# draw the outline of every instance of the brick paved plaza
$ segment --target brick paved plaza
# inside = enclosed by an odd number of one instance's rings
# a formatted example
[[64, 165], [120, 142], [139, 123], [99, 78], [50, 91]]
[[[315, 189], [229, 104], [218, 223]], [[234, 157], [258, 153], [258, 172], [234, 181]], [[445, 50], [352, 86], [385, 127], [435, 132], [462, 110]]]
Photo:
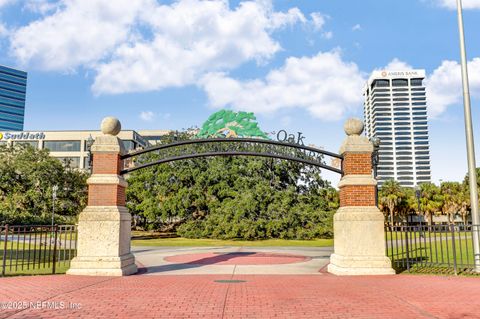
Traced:
[[[0, 312], [0, 318], [453, 318], [480, 318], [480, 280], [476, 278], [421, 276], [417, 275], [338, 277], [321, 272], [315, 275], [176, 275], [148, 276], [143, 274], [126, 277], [95, 277], [58, 275], [54, 276], [14, 277], [0, 279], [0, 300], [3, 308]], [[19, 302], [50, 302], [41, 309], [6, 309], [6, 301]], [[47, 309], [57, 302], [57, 308], [66, 307], [71, 304], [81, 309]], [[241, 280], [235, 283], [222, 283], [215, 280]]]

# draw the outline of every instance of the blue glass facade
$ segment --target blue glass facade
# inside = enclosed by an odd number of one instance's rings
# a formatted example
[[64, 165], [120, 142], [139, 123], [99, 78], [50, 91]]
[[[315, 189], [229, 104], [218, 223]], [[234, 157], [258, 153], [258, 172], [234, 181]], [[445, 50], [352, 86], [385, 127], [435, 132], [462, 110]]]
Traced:
[[27, 78], [27, 73], [25, 72], [3, 66], [0, 65], [0, 131], [21, 131], [23, 130]]

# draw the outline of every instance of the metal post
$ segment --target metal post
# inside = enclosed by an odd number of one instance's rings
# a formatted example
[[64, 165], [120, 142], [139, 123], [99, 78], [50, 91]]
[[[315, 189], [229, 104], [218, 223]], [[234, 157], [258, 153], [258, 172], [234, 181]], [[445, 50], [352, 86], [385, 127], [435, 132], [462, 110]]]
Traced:
[[7, 255], [7, 250], [8, 236], [8, 232], [9, 228], [8, 223], [5, 227], [5, 240], [3, 253], [2, 270], [2, 276], [5, 276], [6, 263]]
[[[456, 250], [455, 231], [454, 227], [456, 227], [452, 224], [450, 224], [450, 228], [452, 239], [452, 246], [453, 260], [454, 274], [456, 275], [458, 274], [457, 261]], [[448, 243], [447, 244], [448, 246]]]
[[52, 274], [55, 274], [56, 270], [57, 254], [57, 243], [58, 231], [58, 227], [56, 224], [54, 227], [54, 244], [52, 260]]
[[[473, 225], [480, 225], [480, 219], [478, 203], [478, 196], [476, 172], [476, 166], [474, 144], [472, 119], [471, 116], [471, 108], [469, 88], [468, 72], [465, 41], [461, 0], [457, 0], [457, 5], [458, 23], [460, 42], [461, 64], [462, 74], [463, 94], [466, 138], [467, 146], [468, 169], [471, 207], [472, 221]], [[476, 272], [480, 272], [480, 239], [478, 227], [473, 227], [473, 234], [474, 264]]]
[[[370, 139], [374, 147], [374, 149], [372, 153], [372, 158], [373, 178], [377, 180], [378, 169], [379, 159], [379, 150], [381, 142], [380, 138], [379, 138], [375, 136]], [[378, 206], [378, 180], [377, 183], [375, 187], [375, 206], [379, 207]]]
[[410, 261], [409, 250], [410, 230], [409, 226], [405, 226], [405, 231], [406, 229], [405, 236], [406, 234], [405, 239], [406, 253], [406, 257], [407, 271], [410, 272]]

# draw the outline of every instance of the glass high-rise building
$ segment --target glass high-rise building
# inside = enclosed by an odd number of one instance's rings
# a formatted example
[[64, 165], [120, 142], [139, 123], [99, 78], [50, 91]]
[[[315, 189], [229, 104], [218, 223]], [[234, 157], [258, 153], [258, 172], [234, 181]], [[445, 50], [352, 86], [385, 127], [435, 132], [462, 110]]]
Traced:
[[381, 141], [379, 152], [378, 179], [381, 186], [386, 180], [393, 179], [399, 182], [404, 187], [414, 187], [422, 183], [431, 181], [431, 173], [426, 95], [424, 83], [425, 75], [425, 70], [410, 70], [408, 71], [376, 71], [372, 73], [364, 89], [365, 102], [364, 104], [365, 130], [367, 137], [377, 136]]
[[0, 65], [0, 131], [22, 131], [24, 124], [24, 116], [27, 80], [27, 73], [22, 71]]

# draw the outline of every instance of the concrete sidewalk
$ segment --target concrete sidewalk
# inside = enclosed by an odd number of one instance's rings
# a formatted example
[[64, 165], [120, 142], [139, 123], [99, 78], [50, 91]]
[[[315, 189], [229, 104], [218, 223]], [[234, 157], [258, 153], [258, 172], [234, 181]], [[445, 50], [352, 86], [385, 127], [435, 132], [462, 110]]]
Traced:
[[221, 274], [240, 275], [238, 274], [303, 275], [307, 274], [318, 275], [320, 270], [328, 264], [330, 255], [334, 249], [330, 247], [322, 248], [280, 247], [200, 247], [133, 247], [133, 252], [136, 258], [137, 263], [146, 268], [146, 275], [172, 275]]

